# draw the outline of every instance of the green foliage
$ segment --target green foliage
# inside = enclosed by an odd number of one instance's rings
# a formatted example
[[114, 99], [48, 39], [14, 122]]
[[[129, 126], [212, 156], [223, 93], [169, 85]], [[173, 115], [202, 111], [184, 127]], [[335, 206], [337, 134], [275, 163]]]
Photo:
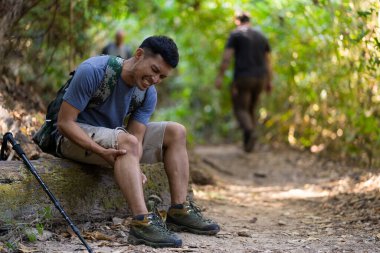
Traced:
[[[347, 1], [339, 2], [321, 1], [316, 5], [310, 2], [302, 2], [294, 3], [288, 2], [284, 17], [280, 23], [271, 25], [273, 30], [268, 33], [272, 41], [276, 41], [274, 45], [275, 62], [277, 78], [276, 82], [277, 90], [271, 99], [265, 101], [265, 107], [275, 118], [270, 129], [274, 131], [281, 129], [276, 136], [271, 135], [269, 139], [283, 139], [286, 135], [290, 144], [316, 150], [316, 146], [323, 147], [327, 151], [335, 151], [343, 155], [349, 154], [356, 158], [365, 158], [370, 165], [375, 153], [379, 153], [379, 120], [377, 116], [379, 112], [379, 94], [378, 90], [379, 62], [380, 56], [377, 43], [378, 27], [375, 10], [380, 5], [375, 1]], [[287, 114], [291, 116], [285, 119], [277, 118], [275, 114]], [[274, 39], [280, 34], [282, 40]]]
[[36, 242], [37, 241], [37, 237], [36, 234], [35, 234], [31, 232], [30, 233], [26, 233], [26, 235], [28, 239], [29, 242]]
[[43, 235], [44, 225], [40, 223], [38, 223], [37, 225], [36, 223], [36, 228], [38, 232], [39, 235]]
[[[28, 224], [24, 223], [20, 223], [16, 221], [7, 221], [6, 225], [8, 228], [8, 233], [2, 237], [4, 241], [7, 248], [8, 252], [18, 252], [19, 246], [22, 242], [26, 240], [30, 242], [37, 242], [38, 236], [42, 236], [45, 228], [49, 229], [51, 225], [52, 211], [53, 211], [51, 207], [46, 207], [37, 210], [37, 215], [36, 219], [32, 222]], [[35, 229], [32, 228], [35, 227]]]
[[49, 221], [53, 216], [52, 209], [50, 206], [47, 206], [40, 210], [38, 210], [38, 217], [37, 219], [41, 222]]
[[5, 243], [5, 245], [11, 253], [12, 252], [13, 252], [17, 250], [17, 244], [8, 241], [8, 242]]
[[229, 33], [234, 27], [232, 20], [235, 10], [245, 10], [251, 13], [254, 26], [262, 30], [268, 37], [272, 47], [273, 62], [275, 73], [275, 91], [268, 97], [263, 96], [260, 111], [260, 121], [262, 125], [263, 140], [286, 142], [294, 146], [310, 149], [314, 152], [332, 151], [343, 156], [365, 159], [370, 165], [380, 152], [380, 104], [379, 84], [380, 46], [378, 12], [380, 7], [378, 0], [296, 0], [270, 0], [248, 1], [195, 0], [177, 1], [172, 0], [118, 1], [86, 1], [41, 1], [14, 26], [14, 31], [19, 33], [18, 46], [24, 57], [20, 72], [24, 80], [38, 80], [38, 85], [57, 88], [64, 82], [70, 69], [88, 57], [97, 54], [118, 28], [124, 28], [127, 33], [126, 40], [133, 48], [137, 48], [142, 39], [153, 34], [166, 34], [177, 42], [180, 52], [180, 64], [174, 76], [158, 87], [160, 97], [158, 109], [154, 116], [155, 120], [169, 120], [180, 121], [186, 125], [192, 142], [215, 142], [221, 139], [235, 140], [239, 137], [231, 109], [229, 85], [232, 79], [232, 70], [227, 73], [223, 91], [216, 91], [213, 86], [225, 43]]

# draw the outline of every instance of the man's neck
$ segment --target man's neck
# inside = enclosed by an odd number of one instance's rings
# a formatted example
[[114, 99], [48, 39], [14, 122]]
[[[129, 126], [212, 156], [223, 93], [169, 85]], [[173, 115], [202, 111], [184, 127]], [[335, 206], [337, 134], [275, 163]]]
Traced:
[[131, 87], [135, 85], [135, 83], [133, 71], [133, 67], [135, 63], [135, 59], [133, 56], [132, 58], [125, 60], [124, 60], [122, 68], [121, 77], [124, 82], [129, 86]]
[[250, 22], [244, 22], [246, 23], [241, 23], [241, 24], [237, 26], [240, 28], [245, 28], [250, 27], [251, 23], [250, 25]]

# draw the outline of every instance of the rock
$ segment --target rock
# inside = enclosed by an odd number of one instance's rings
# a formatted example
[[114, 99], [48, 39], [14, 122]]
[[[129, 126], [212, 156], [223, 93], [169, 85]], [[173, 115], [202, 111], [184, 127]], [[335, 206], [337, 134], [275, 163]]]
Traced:
[[255, 172], [253, 173], [254, 177], [262, 178], [266, 178], [267, 176], [265, 173], [261, 172]]
[[238, 236], [245, 237], [251, 237], [251, 235], [247, 232], [249, 231], [239, 231], [237, 232]]
[[[126, 217], [129, 213], [128, 206], [121, 192], [114, 179], [112, 170], [89, 165], [85, 165], [58, 158], [40, 158], [39, 160], [31, 161], [36, 168], [41, 178], [61, 204], [68, 216], [74, 221], [80, 221], [84, 222], [91, 221], [111, 220], [114, 217]], [[7, 223], [15, 221], [32, 221], [39, 217], [42, 211], [50, 210], [51, 216], [47, 222], [55, 222], [58, 220], [63, 223], [65, 222], [60, 214], [34, 177], [21, 161], [0, 161], [0, 223]], [[144, 164], [140, 167], [149, 180], [144, 186], [145, 200], [152, 194], [159, 196], [163, 200], [162, 206], [167, 208], [170, 204], [170, 195], [168, 182], [162, 162], [154, 164]], [[190, 189], [189, 195], [192, 199], [192, 193]]]
[[113, 225], [121, 225], [123, 223], [123, 219], [117, 217], [113, 217], [112, 219]]
[[192, 182], [193, 183], [199, 185], [216, 185], [215, 180], [212, 175], [211, 173], [206, 170], [196, 169], [197, 168], [193, 168], [190, 170], [190, 174]]
[[252, 223], [256, 223], [257, 222], [257, 218], [255, 217], [254, 217], [248, 222]]
[[36, 239], [40, 241], [46, 241], [50, 239], [53, 235], [53, 233], [49, 231], [45, 230], [40, 231], [40, 232], [35, 228], [28, 228], [26, 229], [25, 230], [25, 234], [27, 237], [34, 236], [35, 236]]

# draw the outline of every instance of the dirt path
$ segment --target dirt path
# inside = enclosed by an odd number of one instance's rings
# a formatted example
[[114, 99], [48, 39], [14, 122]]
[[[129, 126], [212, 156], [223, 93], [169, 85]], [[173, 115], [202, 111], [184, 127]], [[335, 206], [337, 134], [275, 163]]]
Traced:
[[[127, 226], [128, 220], [96, 224], [81, 224], [92, 231], [88, 236], [90, 243], [96, 252], [380, 252], [380, 173], [362, 173], [358, 168], [342, 166], [333, 162], [320, 159], [313, 155], [287, 149], [263, 147], [251, 154], [245, 154], [236, 145], [224, 146], [197, 147], [194, 151], [191, 165], [206, 170], [215, 175], [216, 186], [194, 186], [195, 197], [199, 205], [205, 208], [205, 214], [222, 224], [222, 231], [215, 237], [193, 235], [188, 233], [180, 233], [185, 247], [178, 249], [155, 249], [144, 246], [134, 246], [126, 244]], [[49, 240], [25, 245], [25, 252], [73, 252], [84, 252], [77, 239], [64, 232], [57, 232]]]

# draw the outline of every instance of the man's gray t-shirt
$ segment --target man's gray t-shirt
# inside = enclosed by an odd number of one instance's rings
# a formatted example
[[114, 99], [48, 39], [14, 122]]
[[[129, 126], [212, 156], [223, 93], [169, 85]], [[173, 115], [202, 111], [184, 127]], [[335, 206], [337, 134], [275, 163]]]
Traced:
[[[89, 59], [80, 64], [77, 69], [68, 89], [62, 99], [80, 111], [76, 122], [88, 124], [94, 126], [99, 126], [113, 129], [124, 125], [124, 119], [128, 112], [129, 107], [134, 89], [139, 89], [135, 86], [128, 86], [120, 77], [113, 91], [104, 103], [93, 108], [87, 108], [88, 103], [93, 95], [97, 90], [104, 76], [109, 56], [97, 56]], [[155, 108], [157, 100], [157, 93], [155, 87], [153, 86], [147, 90], [143, 104], [133, 112], [129, 120], [135, 120], [145, 125], [147, 124]]]

